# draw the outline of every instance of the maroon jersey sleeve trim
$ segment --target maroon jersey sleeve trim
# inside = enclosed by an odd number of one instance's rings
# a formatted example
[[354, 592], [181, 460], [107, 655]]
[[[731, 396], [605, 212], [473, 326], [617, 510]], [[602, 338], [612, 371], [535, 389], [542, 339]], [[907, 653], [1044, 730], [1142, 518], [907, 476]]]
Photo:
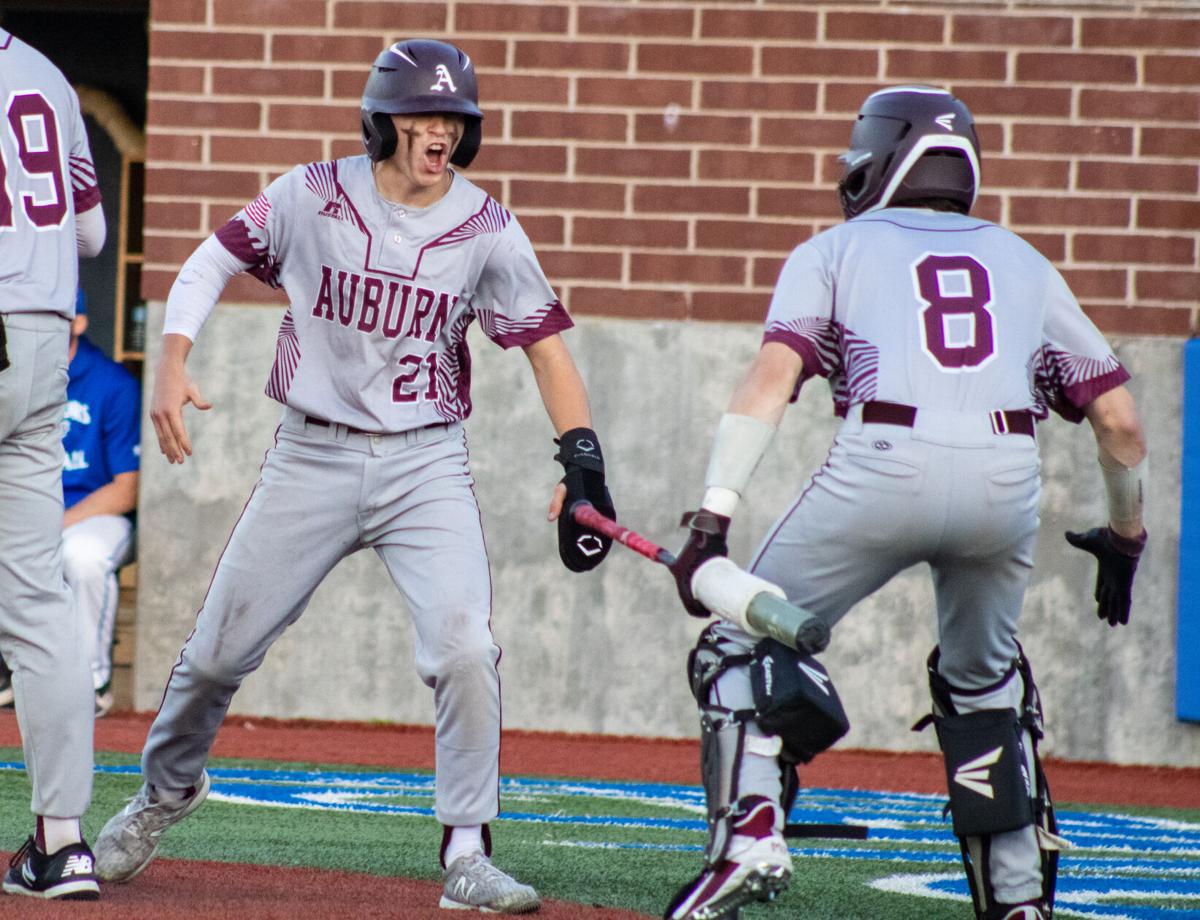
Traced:
[[515, 321], [499, 316], [493, 311], [479, 311], [480, 326], [491, 340], [505, 349], [517, 346], [526, 346], [573, 327], [573, 322], [559, 301], [555, 301], [523, 320]]
[[1034, 356], [1034, 397], [1040, 397], [1041, 411], [1035, 414], [1044, 419], [1048, 413], [1046, 409], [1051, 409], [1067, 421], [1078, 423], [1085, 417], [1082, 409], [1097, 397], [1131, 379], [1129, 374], [1111, 354], [1103, 358], [1088, 358], [1063, 352], [1046, 345]]
[[271, 263], [265, 248], [254, 240], [245, 224], [236, 215], [218, 229], [215, 234], [218, 240], [234, 258], [248, 265], [245, 271], [274, 289], [280, 287], [279, 266]]
[[1132, 376], [1119, 364], [1115, 369], [1097, 377], [1075, 383], [1064, 388], [1064, 394], [1073, 412], [1069, 413], [1066, 405], [1060, 405], [1055, 407], [1059, 414], [1067, 420], [1078, 423], [1085, 417], [1082, 409], [1098, 397], [1130, 380]]
[[805, 382], [813, 376], [821, 373], [821, 365], [817, 357], [817, 352], [811, 341], [786, 329], [774, 328], [765, 333], [762, 341], [764, 345], [769, 342], [777, 342], [790, 348], [800, 356], [802, 361], [802, 370], [788, 401], [793, 403], [797, 401], [801, 389]]
[[790, 348], [800, 356], [803, 363], [803, 367], [799, 384], [814, 376], [828, 376], [829, 370], [824, 366], [819, 357], [818, 351], [810, 339], [789, 330], [777, 327], [769, 330], [763, 336], [763, 344], [770, 342], [777, 342]]
[[86, 188], [73, 190], [73, 196], [75, 211], [78, 214], [83, 213], [90, 210], [101, 203], [102, 198], [99, 188], [95, 186]]

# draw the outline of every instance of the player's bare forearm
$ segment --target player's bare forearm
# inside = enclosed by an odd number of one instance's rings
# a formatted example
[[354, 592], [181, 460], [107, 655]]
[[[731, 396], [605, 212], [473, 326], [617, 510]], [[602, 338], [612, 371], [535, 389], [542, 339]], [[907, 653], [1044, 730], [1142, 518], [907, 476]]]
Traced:
[[85, 519], [103, 514], [116, 515], [125, 515], [136, 507], [139, 475], [136, 470], [119, 474], [109, 483], [97, 489], [66, 510], [64, 514], [64, 529]]
[[585, 385], [570, 353], [560, 336], [556, 334], [524, 347], [525, 354], [530, 362], [543, 403], [557, 436], [576, 427], [592, 428], [590, 408]]
[[797, 353], [787, 346], [777, 342], [767, 342], [759, 351], [730, 400], [728, 411], [734, 414], [750, 416], [773, 426], [779, 424], [803, 369], [803, 361]]
[[186, 373], [186, 361], [192, 346], [191, 339], [179, 334], [165, 334], [163, 338], [163, 347], [155, 377], [150, 416], [155, 428], [161, 453], [172, 463], [182, 463], [192, 452], [192, 446], [183, 419], [182, 408], [190, 403], [202, 410], [211, 409], [211, 404], [205, 401]]
[[1147, 451], [1144, 433], [1133, 397], [1125, 386], [1119, 386], [1101, 395], [1086, 406], [1084, 410], [1095, 435], [1102, 459], [1110, 459], [1126, 467], [1133, 467], [1146, 456]]

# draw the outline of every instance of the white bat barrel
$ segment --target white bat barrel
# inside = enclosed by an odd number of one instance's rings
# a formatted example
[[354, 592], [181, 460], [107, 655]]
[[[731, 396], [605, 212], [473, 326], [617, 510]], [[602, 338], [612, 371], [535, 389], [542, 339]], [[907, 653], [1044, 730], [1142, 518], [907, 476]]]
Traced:
[[774, 584], [743, 570], [726, 557], [715, 557], [700, 565], [692, 575], [691, 586], [693, 594], [705, 607], [718, 616], [737, 625], [751, 635], [772, 638], [801, 652], [812, 653], [821, 651], [828, 645], [830, 633], [827, 624], [809, 612], [788, 602], [782, 590]]

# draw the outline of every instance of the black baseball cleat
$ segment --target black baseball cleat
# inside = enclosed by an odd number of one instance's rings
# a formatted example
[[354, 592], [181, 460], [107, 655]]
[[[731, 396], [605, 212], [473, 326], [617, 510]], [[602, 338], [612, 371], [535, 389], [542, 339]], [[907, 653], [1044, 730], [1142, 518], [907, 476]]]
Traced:
[[48, 899], [79, 900], [98, 900], [100, 896], [93, 855], [86, 843], [69, 844], [50, 856], [37, 849], [33, 837], [29, 837], [12, 858], [3, 883], [5, 893]]

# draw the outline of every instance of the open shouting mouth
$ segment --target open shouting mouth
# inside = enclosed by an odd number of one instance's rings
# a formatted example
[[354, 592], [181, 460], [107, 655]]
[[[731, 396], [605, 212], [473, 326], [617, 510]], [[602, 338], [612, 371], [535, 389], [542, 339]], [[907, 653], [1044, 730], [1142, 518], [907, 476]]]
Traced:
[[443, 141], [436, 141], [426, 146], [424, 154], [424, 162], [427, 169], [433, 173], [439, 173], [445, 170], [447, 166], [450, 152], [450, 145]]

